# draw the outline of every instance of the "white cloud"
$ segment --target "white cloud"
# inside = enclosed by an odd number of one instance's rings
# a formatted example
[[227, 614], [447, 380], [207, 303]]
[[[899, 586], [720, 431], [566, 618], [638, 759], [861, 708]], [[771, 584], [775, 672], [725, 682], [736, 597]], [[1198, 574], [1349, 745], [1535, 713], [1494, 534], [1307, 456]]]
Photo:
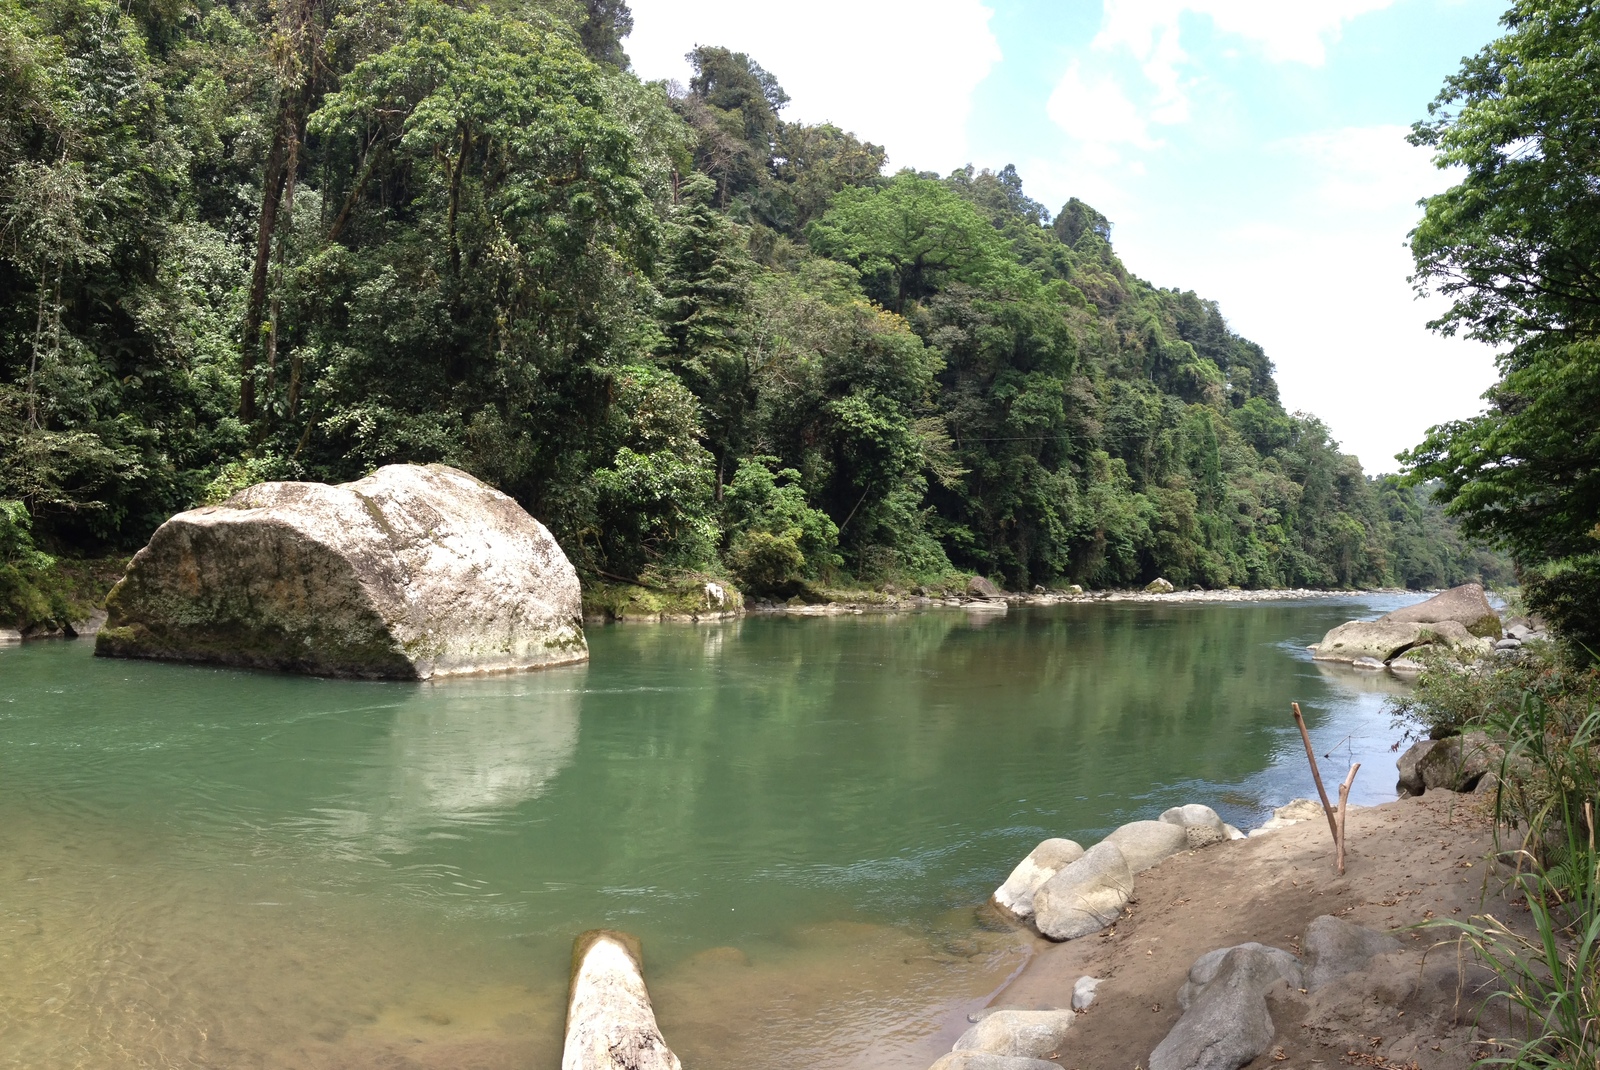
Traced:
[[[1185, 19], [1206, 18], [1223, 34], [1239, 37], [1256, 46], [1273, 62], [1297, 62], [1318, 67], [1325, 62], [1327, 44], [1337, 39], [1345, 23], [1360, 15], [1390, 6], [1396, 0], [1320, 0], [1310, 3], [1276, 0], [1105, 0], [1101, 27], [1091, 45], [1098, 56], [1094, 72], [1086, 75], [1079, 60], [1072, 60], [1050, 99], [1049, 116], [1081, 145], [1090, 158], [1112, 163], [1117, 157], [1110, 147], [1120, 142], [1151, 148], [1157, 144], [1147, 135], [1148, 124], [1177, 125], [1189, 121], [1196, 76], [1186, 73], [1193, 61], [1181, 42]], [[1129, 91], [1138, 78], [1118, 80], [1128, 73], [1118, 59], [1131, 58], [1146, 84]], [[1118, 138], [1116, 122], [1132, 134]]]
[[641, 77], [686, 80], [690, 71], [682, 56], [697, 44], [722, 45], [748, 54], [778, 78], [792, 99], [784, 114], [789, 120], [834, 123], [890, 150], [891, 165], [945, 171], [968, 162], [966, 132], [973, 93], [1002, 55], [988, 24], [993, 12], [978, 0], [812, 0], [801, 19], [792, 8], [737, 0], [631, 0], [636, 27], [624, 46]]
[[1182, 225], [1136, 219], [1117, 233], [1119, 251], [1131, 268], [1160, 285], [1178, 285], [1217, 300], [1235, 330], [1264, 346], [1274, 361], [1285, 407], [1315, 412], [1370, 472], [1395, 471], [1394, 453], [1417, 444], [1425, 427], [1482, 410], [1481, 394], [1494, 379], [1493, 352], [1480, 344], [1432, 335], [1425, 323], [1444, 310], [1437, 300], [1418, 301], [1406, 280], [1413, 266], [1403, 237], [1421, 214], [1414, 201], [1447, 186], [1455, 177], [1432, 167], [1428, 152], [1404, 142], [1405, 126], [1375, 125], [1319, 131], [1281, 140], [1263, 148], [1274, 163], [1269, 183], [1240, 197], [1252, 210], [1185, 215]]
[[1316, 132], [1281, 140], [1274, 148], [1289, 157], [1311, 187], [1310, 201], [1323, 208], [1367, 211], [1399, 209], [1414, 215], [1413, 206], [1420, 197], [1444, 190], [1453, 179], [1433, 165], [1431, 151], [1412, 146], [1405, 140], [1410, 128], [1398, 125], [1375, 125]]
[[1084, 77], [1076, 60], [1069, 67], [1047, 101], [1047, 114], [1065, 132], [1079, 142], [1091, 162], [1101, 165], [1113, 164], [1121, 160], [1115, 146], [1127, 145], [1139, 148], [1155, 148], [1157, 143], [1150, 136], [1143, 112], [1125, 93], [1114, 79], [1105, 75]]
[[1126, 47], [1147, 62], [1177, 63], [1183, 56], [1176, 42], [1184, 15], [1206, 17], [1223, 33], [1239, 36], [1260, 47], [1272, 62], [1294, 61], [1319, 67], [1325, 61], [1327, 45], [1338, 38], [1344, 24], [1357, 16], [1391, 6], [1396, 0], [1106, 0], [1103, 26], [1094, 44], [1101, 48]]

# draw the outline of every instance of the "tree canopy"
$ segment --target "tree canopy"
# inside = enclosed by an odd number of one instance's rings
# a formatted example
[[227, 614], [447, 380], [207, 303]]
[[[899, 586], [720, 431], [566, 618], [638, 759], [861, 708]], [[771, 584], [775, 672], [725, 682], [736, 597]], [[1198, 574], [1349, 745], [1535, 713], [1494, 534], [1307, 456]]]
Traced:
[[1600, 14], [1592, 6], [1563, 0], [1521, 0], [1502, 18], [1506, 33], [1463, 63], [1413, 130], [1413, 143], [1434, 148], [1439, 166], [1462, 168], [1462, 180], [1425, 202], [1425, 216], [1411, 236], [1419, 289], [1438, 291], [1452, 302], [1434, 327], [1498, 345], [1501, 378], [1486, 396], [1488, 410], [1479, 416], [1438, 426], [1405, 458], [1415, 478], [1438, 480], [1449, 511], [1467, 533], [1509, 550], [1523, 569], [1531, 604], [1547, 611], [1583, 642], [1600, 649], [1600, 644], [1600, 472], [1600, 126]]
[[[1213, 301], [1139, 280], [1114, 253], [1110, 220], [1075, 198], [1054, 218], [1013, 169], [886, 173], [887, 151], [833, 125], [787, 122], [780, 79], [743, 52], [697, 46], [688, 85], [644, 83], [627, 70], [623, 0], [271, 0], [200, 0], [185, 8], [78, 0], [0, 0], [0, 440], [5, 564], [137, 547], [166, 516], [264, 478], [348, 480], [384, 463], [440, 461], [462, 466], [514, 496], [549, 525], [584, 575], [632, 578], [686, 572], [732, 575], [755, 592], [785, 595], [815, 584], [931, 582], [955, 569], [985, 572], [1013, 586], [1060, 583], [1277, 586], [1448, 582], [1493, 571], [1415, 494], [1367, 479], [1316, 418], [1282, 409], [1266, 353], [1233, 331]], [[1578, 349], [1576, 297], [1567, 294], [1548, 331], [1518, 328]], [[1575, 265], [1560, 286], [1581, 289]]]

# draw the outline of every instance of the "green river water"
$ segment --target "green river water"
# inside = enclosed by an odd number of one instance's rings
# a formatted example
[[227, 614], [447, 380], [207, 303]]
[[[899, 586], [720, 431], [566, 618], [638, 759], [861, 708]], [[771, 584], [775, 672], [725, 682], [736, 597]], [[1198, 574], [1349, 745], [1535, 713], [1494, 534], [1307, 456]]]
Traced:
[[1392, 798], [1394, 733], [1381, 703], [1393, 680], [1313, 665], [1302, 648], [1335, 624], [1415, 599], [1378, 596], [1248, 604], [1074, 605], [978, 615], [963, 612], [591, 628], [589, 665], [534, 674], [419, 685], [320, 680], [190, 666], [94, 659], [87, 641], [0, 647], [0, 1067], [554, 1067], [558, 1065], [569, 948], [578, 931], [604, 925], [639, 934], [663, 1031], [690, 1069], [926, 1067], [965, 1020], [1026, 960], [1028, 939], [981, 923], [975, 909], [1041, 837], [1067, 834], [1088, 843], [1113, 826], [1188, 800], [1209, 803], [1242, 828], [1312, 787], [1288, 703], [1302, 702], [1319, 749], [1364, 762], [1354, 801]]

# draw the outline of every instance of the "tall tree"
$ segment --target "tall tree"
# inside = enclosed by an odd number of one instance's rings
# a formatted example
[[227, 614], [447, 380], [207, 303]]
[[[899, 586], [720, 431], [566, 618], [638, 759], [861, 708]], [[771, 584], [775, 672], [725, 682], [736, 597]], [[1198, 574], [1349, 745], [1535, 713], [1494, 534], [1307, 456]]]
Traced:
[[1424, 443], [1403, 457], [1416, 479], [1438, 479], [1450, 514], [1460, 519], [1466, 531], [1509, 549], [1528, 570], [1529, 596], [1588, 646], [1600, 649], [1600, 183], [1600, 124], [1600, 10], [1572, 0], [1519, 0], [1503, 18], [1506, 34], [1463, 63], [1411, 134], [1413, 143], [1434, 148], [1438, 165], [1463, 169], [1462, 181], [1425, 202], [1425, 216], [1411, 236], [1419, 290], [1435, 289], [1452, 303], [1434, 327], [1505, 347], [1498, 359], [1502, 377], [1486, 396], [1491, 406], [1482, 416], [1433, 428]]
[[696, 174], [682, 185], [679, 204], [672, 212], [662, 278], [662, 326], [666, 339], [663, 356], [700, 400], [711, 451], [716, 459], [716, 496], [720, 500], [725, 482], [733, 475], [739, 453], [748, 445], [749, 417], [755, 398], [748, 353], [749, 339], [748, 309], [753, 268], [735, 226], [713, 207], [716, 185], [706, 176]]

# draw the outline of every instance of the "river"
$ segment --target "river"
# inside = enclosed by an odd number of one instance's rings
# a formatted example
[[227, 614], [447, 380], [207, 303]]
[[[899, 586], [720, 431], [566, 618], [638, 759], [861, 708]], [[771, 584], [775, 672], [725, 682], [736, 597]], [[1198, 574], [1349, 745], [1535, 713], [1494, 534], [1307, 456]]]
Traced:
[[556, 1068], [571, 938], [588, 927], [621, 927], [641, 936], [661, 1027], [690, 1070], [927, 1067], [962, 1022], [1024, 962], [1030, 941], [981, 920], [975, 909], [1040, 838], [1065, 834], [1089, 843], [1116, 825], [1188, 800], [1209, 803], [1242, 828], [1312, 787], [1288, 703], [1299, 700], [1337, 781], [1351, 759], [1363, 762], [1353, 801], [1392, 799], [1394, 739], [1382, 701], [1393, 680], [1313, 664], [1302, 648], [1335, 624], [1416, 600], [1401, 595], [1239, 604], [1077, 604], [982, 615], [959, 612], [591, 628], [589, 665], [526, 675], [420, 684], [320, 680], [202, 667], [95, 659], [86, 641], [0, 647], [0, 1065], [45, 1070], [81, 1066]]

